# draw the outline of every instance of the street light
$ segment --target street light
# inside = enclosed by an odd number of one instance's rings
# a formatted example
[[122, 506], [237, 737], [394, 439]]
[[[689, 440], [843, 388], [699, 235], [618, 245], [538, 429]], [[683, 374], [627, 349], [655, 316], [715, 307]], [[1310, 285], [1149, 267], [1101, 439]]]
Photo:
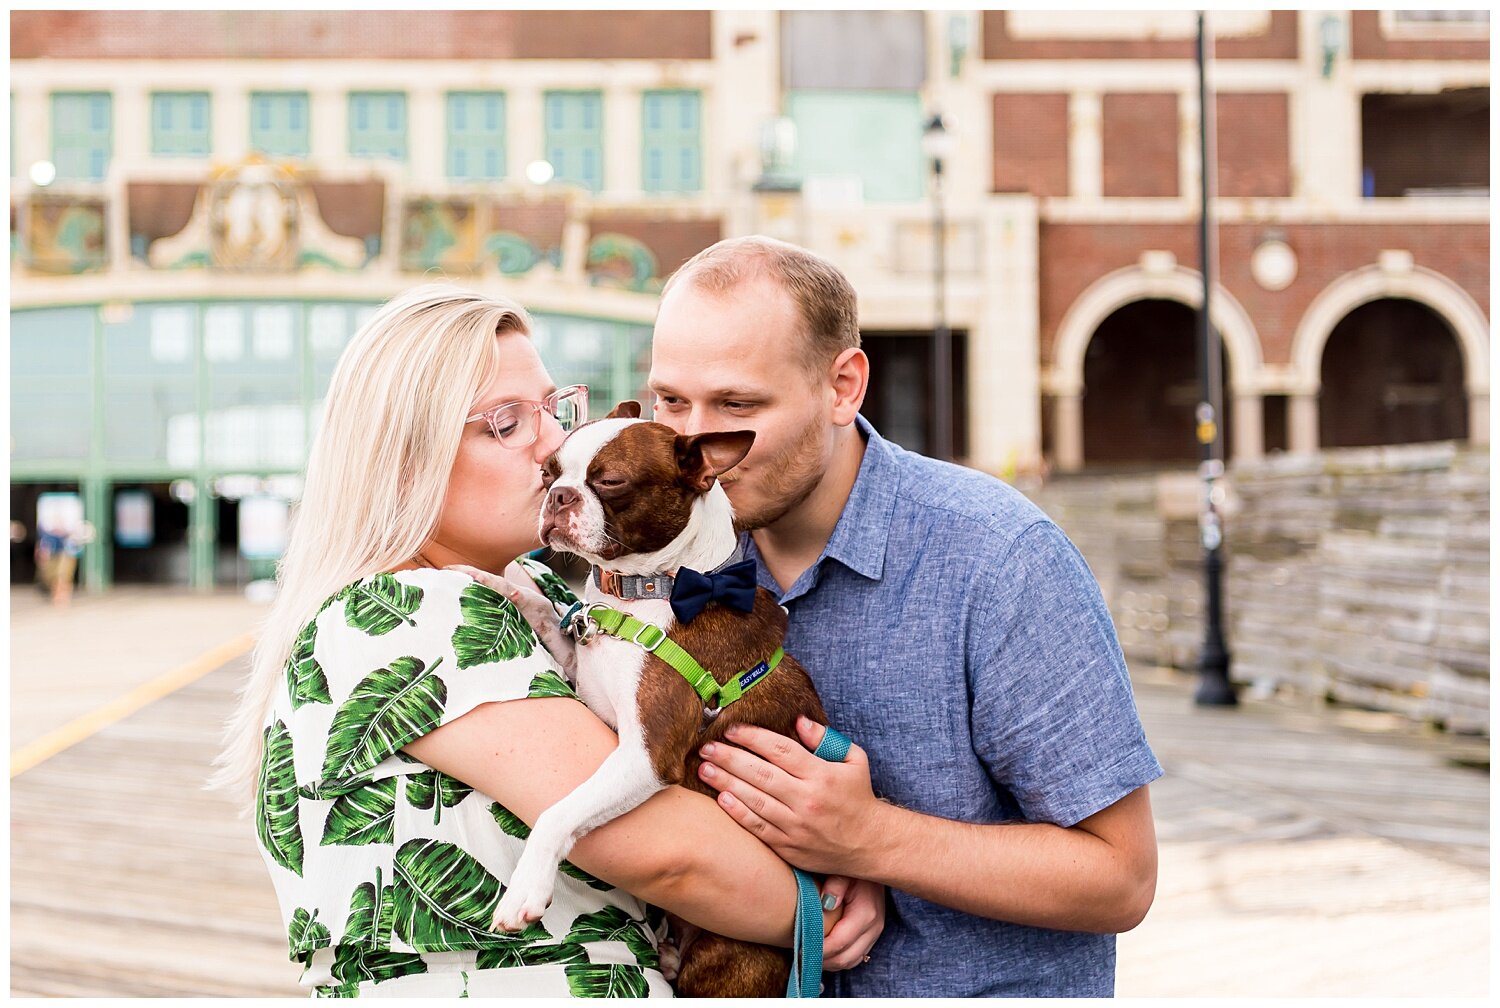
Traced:
[[1202, 278], [1202, 303], [1198, 320], [1198, 371], [1200, 382], [1200, 399], [1195, 415], [1197, 437], [1202, 449], [1201, 475], [1204, 481], [1203, 509], [1200, 515], [1200, 532], [1204, 555], [1206, 600], [1205, 611], [1205, 635], [1200, 661], [1200, 680], [1193, 700], [1200, 706], [1234, 706], [1238, 700], [1228, 677], [1229, 659], [1222, 633], [1221, 572], [1222, 529], [1217, 506], [1220, 495], [1214, 482], [1223, 476], [1222, 426], [1218, 421], [1223, 397], [1222, 352], [1219, 337], [1211, 325], [1210, 298], [1214, 268], [1210, 238], [1214, 161], [1211, 141], [1213, 121], [1207, 82], [1207, 51], [1204, 13], [1198, 12], [1196, 54], [1200, 104], [1200, 262]]
[[934, 418], [932, 456], [951, 461], [953, 454], [953, 434], [951, 393], [953, 373], [951, 335], [947, 325], [945, 303], [946, 269], [945, 244], [945, 226], [942, 195], [944, 161], [952, 156], [955, 144], [954, 138], [947, 130], [940, 113], [935, 113], [925, 125], [922, 138], [922, 149], [930, 164], [932, 173], [935, 307], [933, 349], [933, 388], [932, 397]]

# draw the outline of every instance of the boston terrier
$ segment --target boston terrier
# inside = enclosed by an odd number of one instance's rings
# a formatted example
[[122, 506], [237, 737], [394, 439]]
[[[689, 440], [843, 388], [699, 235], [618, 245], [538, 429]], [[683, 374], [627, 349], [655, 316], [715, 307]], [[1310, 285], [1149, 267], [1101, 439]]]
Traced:
[[[540, 918], [551, 900], [557, 867], [581, 835], [637, 806], [665, 786], [677, 784], [714, 797], [698, 775], [700, 746], [720, 738], [733, 723], [747, 722], [793, 738], [799, 714], [826, 726], [828, 720], [810, 678], [797, 661], [780, 651], [788, 617], [771, 593], [755, 586], [753, 563], [740, 558], [730, 501], [717, 478], [744, 459], [755, 437], [751, 430], [680, 436], [664, 425], [640, 419], [640, 404], [628, 400], [604, 418], [578, 427], [544, 464], [540, 538], [548, 547], [581, 555], [593, 565], [582, 603], [573, 609], [568, 629], [559, 629], [558, 612], [535, 591], [471, 568], [461, 568], [517, 603], [575, 683], [579, 697], [618, 733], [619, 745], [584, 783], [540, 816], [495, 915], [495, 927], [515, 931]], [[674, 946], [663, 946], [663, 970], [682, 996], [783, 997], [790, 968], [790, 951], [709, 934], [673, 918]]]

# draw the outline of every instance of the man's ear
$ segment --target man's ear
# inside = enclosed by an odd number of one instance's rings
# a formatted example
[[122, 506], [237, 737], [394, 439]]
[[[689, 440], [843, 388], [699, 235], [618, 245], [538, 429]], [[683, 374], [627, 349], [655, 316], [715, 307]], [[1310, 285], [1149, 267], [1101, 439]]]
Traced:
[[675, 446], [681, 482], [700, 493], [705, 492], [712, 487], [717, 477], [740, 463], [749, 452], [755, 438], [754, 431], [711, 432], [692, 436], [677, 436]]
[[621, 401], [604, 419], [623, 418], [639, 418], [641, 414], [641, 406], [637, 401], [631, 400]]

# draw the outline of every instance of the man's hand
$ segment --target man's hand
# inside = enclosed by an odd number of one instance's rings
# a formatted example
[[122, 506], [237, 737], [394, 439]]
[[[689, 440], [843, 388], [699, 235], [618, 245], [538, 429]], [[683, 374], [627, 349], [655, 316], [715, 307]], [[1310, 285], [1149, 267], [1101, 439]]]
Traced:
[[713, 743], [699, 749], [705, 761], [698, 772], [704, 781], [720, 791], [719, 803], [735, 821], [759, 838], [789, 863], [809, 871], [860, 877], [870, 873], [861, 870], [861, 856], [876, 845], [882, 813], [890, 807], [876, 798], [871, 785], [868, 758], [864, 750], [854, 744], [843, 762], [830, 762], [812, 754], [824, 735], [824, 727], [806, 718], [797, 719], [798, 740], [742, 723], [727, 729], [725, 740], [736, 744]]
[[883, 930], [886, 906], [886, 889], [878, 883], [841, 876], [829, 876], [824, 881], [821, 892], [825, 900], [830, 896], [836, 897], [843, 915], [826, 934], [824, 942], [824, 969], [838, 971], [861, 965]]

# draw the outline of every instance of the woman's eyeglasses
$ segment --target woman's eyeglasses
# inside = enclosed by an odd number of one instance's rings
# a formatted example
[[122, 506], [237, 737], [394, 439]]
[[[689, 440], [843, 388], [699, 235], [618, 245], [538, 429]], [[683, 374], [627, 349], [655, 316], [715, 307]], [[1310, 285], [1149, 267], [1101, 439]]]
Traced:
[[540, 432], [540, 417], [543, 410], [556, 419], [564, 432], [572, 431], [588, 420], [588, 386], [574, 385], [560, 389], [541, 401], [529, 400], [505, 403], [468, 417], [464, 423], [485, 420], [502, 446], [515, 449], [527, 447], [535, 442]]

